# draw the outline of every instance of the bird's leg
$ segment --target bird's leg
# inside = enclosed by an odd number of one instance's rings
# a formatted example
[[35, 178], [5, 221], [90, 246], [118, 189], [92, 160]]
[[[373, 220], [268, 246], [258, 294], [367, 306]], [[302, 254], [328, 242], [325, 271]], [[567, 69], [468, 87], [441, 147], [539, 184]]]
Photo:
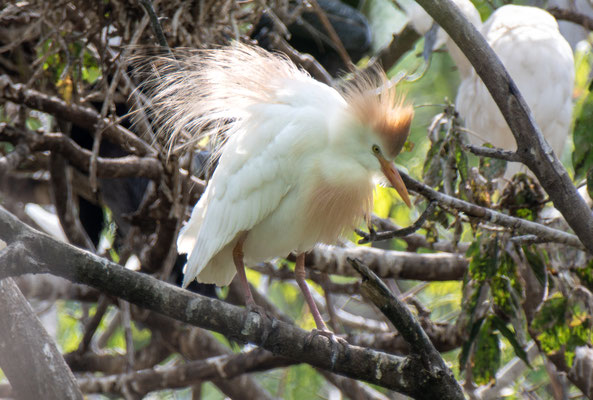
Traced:
[[325, 323], [322, 318], [310, 292], [307, 284], [305, 280], [305, 254], [303, 252], [297, 256], [295, 266], [295, 272], [296, 280], [303, 294], [316, 323], [317, 329], [314, 329], [308, 336], [305, 342], [305, 346], [309, 346], [315, 336], [320, 335], [329, 339], [332, 347], [332, 369], [335, 361], [335, 357], [338, 353], [337, 347], [339, 344], [344, 345], [348, 344], [346, 340], [335, 335], [333, 332], [329, 331]]
[[243, 244], [247, 235], [246, 231], [240, 235], [238, 240], [233, 250], [233, 259], [241, 284], [244, 293], [246, 306], [249, 308], [255, 308], [256, 304], [252, 295], [249, 284], [247, 280], [245, 271], [244, 262]]
[[306, 254], [302, 253], [297, 256], [295, 266], [295, 272], [296, 280], [303, 294], [315, 321], [318, 330], [323, 331], [328, 331], [328, 330], [312, 297], [305, 279], [306, 272], [305, 271], [305, 255]]
[[246, 308], [251, 312], [259, 314], [262, 319], [263, 325], [262, 343], [264, 343], [267, 339], [271, 330], [270, 326], [270, 322], [272, 322], [272, 318], [263, 307], [257, 305], [254, 300], [245, 272], [244, 261], [243, 245], [248, 232], [244, 232], [239, 237], [237, 243], [233, 249], [233, 260], [244, 292]]

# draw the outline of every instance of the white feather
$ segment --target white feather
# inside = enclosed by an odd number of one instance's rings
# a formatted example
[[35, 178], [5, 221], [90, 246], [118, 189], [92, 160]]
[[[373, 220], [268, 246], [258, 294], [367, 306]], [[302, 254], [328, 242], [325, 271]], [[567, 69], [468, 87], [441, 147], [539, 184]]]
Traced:
[[[469, 0], [454, 0], [454, 2], [483, 35], [502, 62], [527, 102], [542, 133], [556, 154], [560, 157], [569, 132], [572, 113], [572, 93], [574, 81], [574, 60], [571, 47], [559, 32], [557, 23], [553, 16], [540, 8], [523, 6], [509, 5], [498, 8], [484, 24], [481, 23], [478, 12]], [[461, 80], [457, 95], [456, 106], [468, 130], [477, 134], [468, 136], [473, 144], [483, 144], [485, 140], [496, 146], [509, 150], [516, 150], [516, 143], [511, 131], [487, 89], [467, 59], [451, 39], [447, 36], [446, 45], [460, 72]], [[522, 165], [510, 162], [504, 177], [510, 177], [520, 169]]]
[[[243, 246], [245, 264], [288, 255], [292, 251], [307, 251], [319, 242], [336, 241], [341, 231], [363, 216], [372, 196], [372, 177], [382, 168], [372, 148], [378, 142], [392, 153], [406, 140], [413, 111], [398, 99], [391, 87], [378, 95], [371, 76], [344, 86], [342, 95], [335, 89], [316, 81], [285, 58], [248, 46], [236, 44], [231, 47], [202, 51], [184, 58], [155, 60], [157, 77], [145, 85], [154, 100], [151, 117], [164, 129], [161, 134], [172, 140], [194, 144], [206, 136], [215, 137], [222, 127], [227, 135], [226, 141], [216, 143], [220, 156], [217, 167], [205, 191], [180, 234], [177, 243], [179, 252], [189, 254], [183, 284], [184, 288], [193, 280], [227, 286], [236, 273], [232, 252], [240, 235], [248, 231]], [[315, 205], [315, 195], [324, 196], [325, 204]], [[328, 187], [336, 188], [330, 192], [323, 190]], [[312, 208], [323, 212], [312, 213]]]

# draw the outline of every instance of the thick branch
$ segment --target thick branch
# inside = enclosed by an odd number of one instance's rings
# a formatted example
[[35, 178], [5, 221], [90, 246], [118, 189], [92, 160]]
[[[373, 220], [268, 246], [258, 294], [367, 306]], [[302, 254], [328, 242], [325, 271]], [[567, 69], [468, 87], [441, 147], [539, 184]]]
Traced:
[[589, 16], [570, 10], [566, 9], [562, 9], [558, 7], [551, 7], [546, 10], [551, 14], [558, 20], [563, 20], [578, 24], [582, 26], [589, 31], [593, 30], [593, 19]]
[[2, 307], [0, 314], [0, 366], [8, 378], [14, 391], [11, 396], [24, 399], [82, 399], [83, 397], [71, 372], [59, 351], [55, 343], [43, 327], [29, 304], [17, 287], [13, 280], [9, 279], [0, 280], [0, 303]]
[[362, 293], [374, 303], [394, 325], [403, 337], [410, 345], [412, 357], [419, 357], [424, 368], [429, 371], [431, 383], [424, 383], [422, 390], [426, 391], [425, 395], [433, 396], [428, 398], [455, 399], [464, 399], [463, 391], [444, 361], [418, 322], [404, 303], [391, 293], [384, 283], [365, 265], [354, 259], [349, 259], [352, 265], [363, 277]]
[[5, 210], [0, 207], [0, 234], [7, 243], [17, 242], [22, 244], [24, 250], [34, 262], [29, 262], [24, 269], [13, 258], [0, 252], [0, 277], [47, 272], [64, 277], [74, 282], [86, 284], [140, 306], [188, 323], [221, 333], [237, 341], [254, 343], [279, 355], [353, 378], [362, 380], [420, 398], [427, 398], [416, 392], [426, 377], [417, 372], [419, 366], [415, 361], [349, 345], [336, 347], [324, 337], [315, 336], [312, 340], [308, 332], [275, 319], [268, 327], [259, 315], [214, 299], [207, 298], [173, 286], [146, 275], [128, 270], [118, 265], [42, 234], [25, 225]]
[[468, 263], [464, 256], [457, 254], [446, 254], [442, 253], [432, 254], [423, 254], [366, 247], [350, 247], [346, 248], [334, 246], [319, 245], [306, 255], [306, 266], [312, 269], [330, 274], [349, 276], [359, 276], [346, 259], [351, 258], [358, 258], [376, 274], [382, 278], [408, 279], [429, 281], [458, 280], [462, 279], [467, 269]]
[[133, 389], [134, 393], [142, 396], [152, 391], [165, 389], [186, 387], [204, 380], [223, 379], [230, 379], [245, 373], [281, 367], [294, 364], [292, 360], [276, 356], [271, 358], [269, 352], [262, 349], [256, 349], [246, 353], [233, 354], [214, 357], [203, 360], [192, 361], [177, 366], [153, 368], [116, 375], [97, 377], [78, 378], [78, 382], [83, 392], [88, 393], [108, 393], [121, 394], [128, 390]]
[[517, 142], [517, 153], [524, 163], [531, 169], [558, 209], [589, 252], [593, 253], [593, 215], [583, 199], [579, 195], [566, 170], [545, 140], [520, 92], [501, 62], [482, 36], [476, 29], [462, 14], [451, 0], [416, 0], [449, 35], [464, 53], [488, 89], [506, 120]]

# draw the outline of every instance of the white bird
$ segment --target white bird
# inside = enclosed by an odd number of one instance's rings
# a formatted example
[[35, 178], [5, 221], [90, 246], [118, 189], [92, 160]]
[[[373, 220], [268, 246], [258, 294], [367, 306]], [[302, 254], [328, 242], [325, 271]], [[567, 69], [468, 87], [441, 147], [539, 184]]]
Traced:
[[[179, 61], [166, 61], [160, 67], [154, 90], [154, 117], [174, 139], [188, 129], [194, 141], [216, 135], [223, 126], [228, 138], [220, 147], [220, 158], [213, 176], [178, 238], [178, 251], [189, 254], [183, 284], [185, 288], [192, 280], [226, 286], [238, 272], [244, 290], [248, 307], [256, 307], [244, 272], [244, 262], [252, 264], [297, 252], [295, 275], [319, 329], [327, 330], [305, 283], [304, 254], [318, 243], [335, 243], [343, 232], [353, 227], [370, 213], [375, 178], [382, 173], [391, 183], [410, 207], [410, 202], [406, 188], [392, 161], [401, 150], [408, 136], [413, 110], [396, 96], [394, 88], [388, 87], [384, 74], [376, 73], [378, 79], [368, 77], [348, 83], [338, 90], [316, 81], [284, 57], [252, 46], [236, 44], [229, 47], [202, 51]], [[377, 90], [377, 84], [384, 85], [383, 90]]]
[[[555, 153], [560, 157], [569, 134], [573, 107], [572, 98], [574, 79], [574, 59], [571, 47], [560, 33], [556, 19], [546, 11], [535, 7], [511, 5], [506, 5], [495, 10], [484, 24], [481, 20], [478, 11], [470, 0], [453, 0], [470, 22], [480, 31], [499, 58], [520, 90], [533, 114], [537, 124]], [[439, 37], [445, 44], [459, 71], [461, 82], [457, 92], [456, 107], [460, 115], [465, 121], [465, 126], [471, 133], [469, 137], [472, 143], [478, 145], [488, 142], [498, 147], [509, 150], [516, 150], [516, 143], [511, 131], [487, 89], [465, 56], [448, 35], [440, 28]], [[431, 21], [430, 17], [418, 5], [409, 7], [408, 14], [415, 28], [422, 34], [426, 33]], [[508, 163], [505, 177], [509, 178], [521, 169], [521, 163]]]

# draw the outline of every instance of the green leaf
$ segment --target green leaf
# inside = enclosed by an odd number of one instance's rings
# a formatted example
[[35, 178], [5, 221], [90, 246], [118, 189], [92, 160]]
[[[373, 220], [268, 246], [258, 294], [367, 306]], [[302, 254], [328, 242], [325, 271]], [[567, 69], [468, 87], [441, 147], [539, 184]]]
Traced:
[[523, 246], [522, 249], [525, 256], [529, 265], [534, 273], [538, 281], [543, 287], [547, 287], [547, 270], [546, 265], [548, 261], [547, 254], [539, 249], [535, 250], [534, 246]]
[[587, 171], [593, 167], [593, 92], [589, 92], [586, 97], [582, 100], [582, 104], [578, 108], [578, 114], [576, 118], [573, 132], [574, 150], [572, 158], [576, 179], [581, 179], [586, 176]]
[[501, 360], [501, 352], [499, 335], [493, 330], [492, 317], [489, 317], [482, 326], [476, 339], [475, 350], [473, 356], [473, 374], [474, 382], [479, 385], [491, 384], [495, 382], [496, 373], [500, 366]]
[[461, 179], [462, 183], [467, 181], [469, 175], [468, 170], [469, 166], [468, 165], [468, 159], [466, 153], [462, 150], [461, 146], [457, 140], [455, 146], [455, 159], [456, 163]]
[[493, 327], [497, 329], [509, 342], [512, 346], [516, 355], [523, 361], [531, 368], [533, 368], [530, 364], [528, 359], [527, 354], [519, 342], [517, 341], [515, 332], [512, 331], [507, 327], [505, 322], [497, 316], [493, 316], [491, 320]]
[[35, 131], [41, 128], [43, 126], [42, 125], [41, 121], [37, 118], [33, 117], [29, 117], [26, 121], [26, 125], [27, 129], [34, 131]]
[[579, 278], [584, 285], [590, 290], [592, 290], [593, 288], [593, 259], [588, 261], [587, 265], [585, 267], [576, 269], [575, 273]]
[[464, 343], [459, 356], [459, 363], [460, 371], [463, 371], [467, 363], [472, 345], [476, 339], [484, 322], [485, 318], [481, 318], [473, 323], [469, 336], [466, 342]]
[[567, 365], [571, 368], [574, 357], [576, 347], [584, 345], [590, 342], [592, 333], [591, 330], [593, 325], [591, 316], [578, 304], [573, 304], [561, 295], [557, 293], [545, 301], [532, 322], [531, 329], [538, 333], [537, 338], [539, 340], [541, 348], [546, 354], [552, 354], [563, 350]]
[[586, 180], [587, 190], [588, 195], [592, 198], [593, 198], [593, 168], [589, 168], [589, 169], [587, 172]]
[[[479, 252], [472, 255], [469, 267], [469, 272], [471, 277], [479, 281], [484, 281], [495, 276], [498, 270], [499, 256], [500, 249], [499, 248], [498, 236], [495, 234], [486, 240], [482, 240]], [[479, 235], [484, 239], [483, 234]]]
[[[490, 181], [491, 181], [502, 176], [506, 170], [507, 162], [504, 160], [486, 157], [480, 157], [479, 164], [479, 170], [480, 174]], [[489, 143], [482, 144], [484, 147], [493, 148], [494, 146]]]

